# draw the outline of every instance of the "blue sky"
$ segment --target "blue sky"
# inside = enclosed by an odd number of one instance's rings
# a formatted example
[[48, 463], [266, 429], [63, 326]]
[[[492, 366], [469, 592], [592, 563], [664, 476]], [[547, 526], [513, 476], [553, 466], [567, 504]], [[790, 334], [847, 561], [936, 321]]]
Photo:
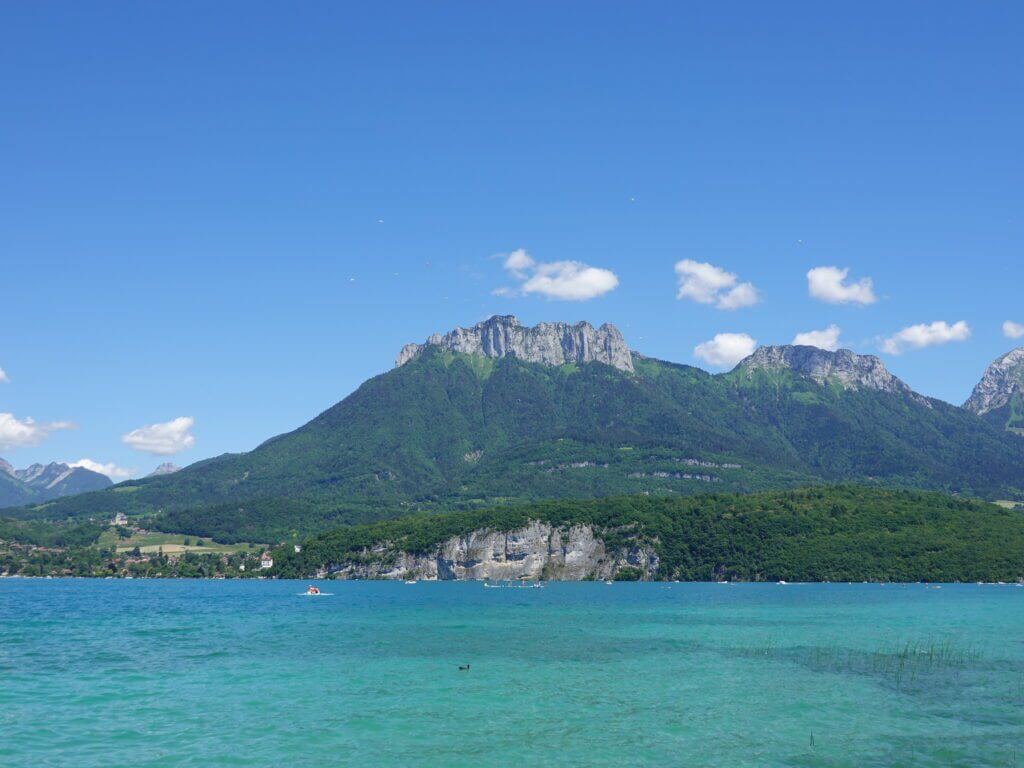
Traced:
[[[144, 474], [165, 459], [181, 464], [254, 445], [304, 422], [390, 366], [401, 344], [497, 313], [515, 313], [525, 322], [561, 319], [616, 323], [637, 351], [712, 369], [748, 342], [789, 343], [798, 333], [839, 326], [844, 347], [881, 355], [890, 369], [919, 391], [959, 404], [993, 358], [1024, 341], [1004, 336], [1003, 322], [1023, 323], [1024, 62], [1020, 51], [1024, 7], [1018, 3], [448, 3], [6, 3], [0, 10], [3, 119], [0, 123], [0, 305], [6, 330], [1, 339], [0, 454], [19, 467], [34, 461], [87, 459]], [[818, 299], [809, 295], [808, 271], [820, 266], [850, 270], [844, 279], [819, 271]]]

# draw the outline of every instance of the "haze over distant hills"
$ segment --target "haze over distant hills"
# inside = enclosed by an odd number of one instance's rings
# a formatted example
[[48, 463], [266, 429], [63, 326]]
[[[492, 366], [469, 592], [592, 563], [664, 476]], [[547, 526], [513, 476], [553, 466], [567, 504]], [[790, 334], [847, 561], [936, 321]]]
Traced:
[[750, 491], [825, 481], [932, 489], [991, 498], [1024, 498], [1024, 441], [971, 411], [916, 394], [872, 356], [800, 346], [761, 347], [729, 373], [714, 375], [693, 367], [651, 359], [630, 351], [615, 327], [549, 323], [526, 329], [512, 316], [501, 316], [403, 348], [394, 369], [368, 380], [352, 394], [295, 431], [271, 439], [250, 452], [208, 459], [176, 472], [122, 483], [114, 490], [55, 501], [45, 507], [17, 510], [20, 517], [108, 516], [113, 512], [159, 515], [159, 526], [227, 539], [269, 540], [289, 533], [426, 511], [465, 509], [506, 502], [628, 494], [677, 495], [723, 490]]
[[82, 467], [71, 467], [65, 463], [34, 464], [26, 468], [18, 470], [6, 461], [0, 458], [0, 508], [47, 501], [65, 496], [107, 488], [113, 484], [107, 476]]

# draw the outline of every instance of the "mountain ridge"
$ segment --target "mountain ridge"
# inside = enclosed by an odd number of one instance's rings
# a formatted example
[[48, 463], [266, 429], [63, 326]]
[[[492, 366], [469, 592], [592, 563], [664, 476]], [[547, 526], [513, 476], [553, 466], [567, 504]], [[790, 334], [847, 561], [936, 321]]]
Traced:
[[830, 350], [804, 345], [768, 345], [758, 347], [753, 353], [739, 362], [730, 373], [747, 372], [754, 370], [770, 370], [787, 369], [822, 384], [834, 381], [847, 390], [864, 388], [893, 393], [914, 394], [923, 401], [924, 397], [913, 391], [908, 385], [888, 371], [880, 358], [872, 355], [859, 355], [847, 349]]
[[123, 482], [116, 491], [89, 494], [17, 511], [26, 517], [109, 516], [115, 512], [155, 516], [154, 525], [229, 540], [271, 540], [290, 531], [310, 531], [408, 514], [480, 508], [489, 504], [632, 494], [681, 495], [723, 491], [749, 492], [819, 482], [853, 482], [894, 487], [933, 489], [987, 498], [1024, 498], [1024, 443], [961, 408], [920, 396], [885, 370], [878, 358], [792, 346], [763, 348], [728, 373], [716, 374], [631, 353], [631, 371], [596, 360], [562, 363], [524, 360], [507, 347], [492, 349], [490, 355], [458, 352], [441, 343], [423, 345], [398, 367], [367, 380], [351, 394], [295, 430], [273, 437], [249, 452], [204, 460], [173, 474]]
[[106, 476], [83, 467], [73, 467], [61, 462], [52, 462], [46, 465], [35, 463], [23, 469], [16, 469], [9, 463], [0, 458], [0, 509], [24, 504], [43, 502], [80, 493], [104, 489], [113, 485], [112, 481]]
[[498, 359], [509, 356], [529, 362], [547, 365], [559, 365], [573, 363], [601, 362], [621, 370], [632, 372], [633, 366], [630, 351], [620, 331], [613, 325], [606, 323], [595, 329], [590, 323], [583, 321], [573, 324], [561, 322], [539, 323], [535, 326], [523, 326], [514, 315], [496, 315], [469, 328], [458, 327], [445, 334], [433, 334], [422, 344], [406, 344], [396, 357], [396, 368], [421, 354], [425, 347], [437, 347], [450, 351]]

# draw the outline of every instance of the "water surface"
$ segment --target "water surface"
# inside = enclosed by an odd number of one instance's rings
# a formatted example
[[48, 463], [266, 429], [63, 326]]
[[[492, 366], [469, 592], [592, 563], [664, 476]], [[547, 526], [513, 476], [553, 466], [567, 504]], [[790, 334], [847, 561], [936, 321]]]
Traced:
[[968, 585], [755, 585], [555, 583], [542, 590], [487, 590], [477, 583], [320, 583], [330, 597], [301, 598], [305, 583], [260, 581], [168, 581], [4, 580], [0, 582], [0, 765], [53, 766], [544, 766], [1024, 766], [1024, 588]]

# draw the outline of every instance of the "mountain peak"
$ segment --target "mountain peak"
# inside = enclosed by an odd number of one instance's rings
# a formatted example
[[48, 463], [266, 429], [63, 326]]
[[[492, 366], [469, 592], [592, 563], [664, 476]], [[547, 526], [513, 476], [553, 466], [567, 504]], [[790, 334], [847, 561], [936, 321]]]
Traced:
[[35, 463], [24, 469], [15, 471], [15, 476], [24, 483], [46, 487], [66, 476], [72, 469], [65, 463], [52, 462], [46, 465]]
[[396, 368], [418, 356], [426, 347], [435, 346], [449, 351], [495, 358], [512, 357], [530, 362], [553, 366], [571, 363], [600, 362], [625, 371], [634, 372], [631, 353], [621, 333], [615, 326], [606, 323], [597, 328], [586, 322], [572, 324], [561, 322], [539, 323], [535, 326], [523, 326], [514, 315], [496, 315], [469, 328], [457, 328], [444, 335], [434, 334], [423, 344], [408, 344], [403, 347], [396, 360]]
[[155, 468], [152, 472], [147, 475], [147, 477], [152, 477], [172, 474], [179, 471], [181, 468], [173, 463], [169, 462], [164, 462]]
[[8, 475], [11, 481], [6, 481], [4, 489], [7, 493], [0, 493], [0, 508], [32, 502], [43, 502], [65, 496], [88, 491], [100, 490], [111, 486], [112, 482], [106, 475], [81, 467], [72, 467], [65, 463], [53, 462], [47, 464], [35, 463], [23, 469], [16, 469], [0, 458], [0, 474]]
[[847, 349], [831, 351], [811, 346], [793, 345], [761, 346], [737, 365], [735, 371], [770, 370], [788, 369], [823, 385], [830, 381], [839, 383], [844, 389], [868, 389], [893, 393], [911, 393], [910, 388], [898, 378], [889, 372], [878, 357], [871, 355], [858, 355]]
[[1001, 356], [990, 365], [964, 405], [965, 409], [981, 415], [1005, 406], [1015, 394], [1024, 395], [1024, 347], [1019, 347]]

